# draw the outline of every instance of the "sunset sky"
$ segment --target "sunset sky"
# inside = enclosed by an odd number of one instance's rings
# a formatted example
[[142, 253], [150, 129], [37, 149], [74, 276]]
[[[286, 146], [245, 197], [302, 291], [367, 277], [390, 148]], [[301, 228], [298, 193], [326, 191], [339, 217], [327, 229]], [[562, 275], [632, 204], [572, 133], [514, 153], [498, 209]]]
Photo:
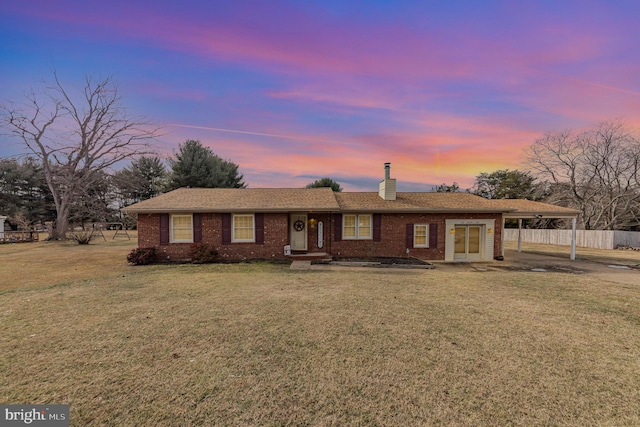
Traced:
[[[299, 187], [327, 175], [353, 191], [375, 191], [384, 174], [383, 162], [392, 162], [391, 174], [402, 191], [429, 191], [434, 184], [458, 182], [464, 188], [472, 185], [475, 175], [500, 169], [526, 169], [523, 150], [548, 131], [587, 127], [612, 118], [622, 118], [634, 129], [640, 126], [640, 1], [620, 1], [358, 1], [308, 0], [302, 1], [34, 0], [2, 2], [0, 9], [0, 102], [20, 100], [23, 92], [51, 77], [53, 67], [67, 85], [81, 85], [84, 75], [114, 76], [129, 112], [163, 126], [165, 134], [154, 144], [160, 156], [169, 158], [186, 139], [198, 139], [220, 156], [238, 163], [249, 187]], [[0, 135], [0, 159], [25, 151], [18, 141]]]

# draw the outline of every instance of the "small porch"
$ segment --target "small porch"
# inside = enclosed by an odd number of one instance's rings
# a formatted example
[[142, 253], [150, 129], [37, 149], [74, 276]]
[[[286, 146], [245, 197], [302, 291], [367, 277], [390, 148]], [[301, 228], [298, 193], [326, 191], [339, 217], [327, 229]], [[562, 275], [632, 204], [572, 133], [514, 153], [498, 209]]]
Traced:
[[304, 212], [289, 212], [289, 244], [292, 258], [294, 256], [306, 259], [319, 259], [332, 257], [327, 252], [327, 244], [330, 238], [327, 232], [330, 229], [331, 213], [327, 212], [319, 212], [308, 211]]
[[325, 252], [292, 252], [290, 258], [294, 261], [332, 261], [332, 256]]

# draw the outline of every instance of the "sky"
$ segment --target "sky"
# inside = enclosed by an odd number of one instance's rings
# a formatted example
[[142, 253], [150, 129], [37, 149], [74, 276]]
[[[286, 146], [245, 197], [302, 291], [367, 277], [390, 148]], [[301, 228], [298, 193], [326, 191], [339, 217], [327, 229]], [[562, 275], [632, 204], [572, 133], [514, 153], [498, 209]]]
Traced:
[[[18, 1], [0, 0], [0, 103], [22, 100], [25, 92], [52, 79], [53, 68], [66, 87], [79, 87], [87, 75], [114, 78], [128, 112], [163, 127], [163, 134], [153, 144], [160, 157], [171, 158], [186, 139], [198, 139], [220, 157], [237, 163], [249, 187], [301, 187], [321, 177], [332, 177], [348, 191], [377, 191], [387, 161], [400, 191], [429, 191], [433, 185], [456, 182], [463, 188], [470, 187], [478, 174], [507, 168], [526, 170], [525, 149], [548, 132], [589, 127], [613, 118], [624, 120], [634, 130], [640, 126], [640, 2], [609, 0], [468, 1], [294, 0], [231, 1], [213, 0], [42, 0]], [[25, 147], [15, 139], [0, 134], [0, 159], [25, 153]]]

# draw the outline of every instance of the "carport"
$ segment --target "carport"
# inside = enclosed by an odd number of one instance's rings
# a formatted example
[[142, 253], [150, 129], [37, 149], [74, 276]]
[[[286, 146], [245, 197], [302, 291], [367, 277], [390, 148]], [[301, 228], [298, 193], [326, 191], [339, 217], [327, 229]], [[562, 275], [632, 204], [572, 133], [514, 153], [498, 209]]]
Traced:
[[[577, 217], [579, 213], [577, 210], [523, 199], [502, 199], [491, 201], [499, 207], [506, 209], [503, 213], [502, 230], [504, 230], [506, 219], [518, 219], [518, 252], [522, 252], [522, 219], [571, 219], [572, 226], [570, 259], [575, 261], [576, 255], [576, 233]], [[505, 231], [501, 233], [502, 243], [502, 256], [504, 256], [505, 247], [504, 242]]]

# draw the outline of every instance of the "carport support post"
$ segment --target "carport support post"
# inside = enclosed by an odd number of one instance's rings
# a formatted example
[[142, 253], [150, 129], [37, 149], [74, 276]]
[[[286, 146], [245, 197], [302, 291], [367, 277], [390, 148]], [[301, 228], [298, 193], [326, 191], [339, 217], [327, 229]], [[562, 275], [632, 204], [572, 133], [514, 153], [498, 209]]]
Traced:
[[503, 258], [505, 254], [505, 223], [506, 221], [503, 215], [502, 219], [501, 238], [501, 254]]
[[518, 252], [522, 252], [522, 219], [518, 219]]
[[576, 257], [576, 223], [577, 218], [575, 216], [572, 220], [571, 251], [570, 259], [575, 261]]

